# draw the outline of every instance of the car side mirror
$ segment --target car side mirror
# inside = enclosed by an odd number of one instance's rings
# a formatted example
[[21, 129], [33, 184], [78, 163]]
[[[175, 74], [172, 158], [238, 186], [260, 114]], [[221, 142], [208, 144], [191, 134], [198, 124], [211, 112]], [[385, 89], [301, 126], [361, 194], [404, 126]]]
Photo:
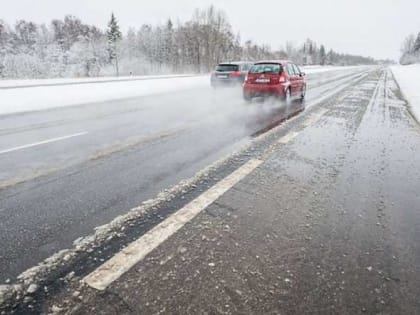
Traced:
[[306, 75], [306, 73], [305, 72], [301, 72], [300, 75], [302, 77]]

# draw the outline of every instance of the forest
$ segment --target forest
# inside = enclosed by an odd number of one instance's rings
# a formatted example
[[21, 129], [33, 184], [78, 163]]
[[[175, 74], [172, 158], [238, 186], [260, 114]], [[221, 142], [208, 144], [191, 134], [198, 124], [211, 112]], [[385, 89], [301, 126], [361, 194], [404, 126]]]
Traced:
[[264, 59], [291, 59], [302, 65], [353, 65], [378, 63], [372, 58], [336, 52], [310, 39], [298, 44], [285, 37], [283, 46], [273, 49], [269, 45], [241, 39], [240, 32], [235, 32], [224, 12], [212, 6], [204, 9], [196, 9], [190, 20], [182, 22], [169, 19], [162, 25], [151, 25], [145, 24], [138, 28], [130, 28], [123, 34], [116, 16], [111, 13], [107, 29], [102, 29], [93, 25], [87, 25], [77, 17], [68, 15], [61, 19], [52, 20], [48, 25], [22, 20], [16, 21], [15, 25], [9, 25], [0, 19], [0, 78], [55, 78], [158, 74], [177, 73], [206, 73], [212, 70], [217, 63], [224, 61], [244, 60], [253, 61]]

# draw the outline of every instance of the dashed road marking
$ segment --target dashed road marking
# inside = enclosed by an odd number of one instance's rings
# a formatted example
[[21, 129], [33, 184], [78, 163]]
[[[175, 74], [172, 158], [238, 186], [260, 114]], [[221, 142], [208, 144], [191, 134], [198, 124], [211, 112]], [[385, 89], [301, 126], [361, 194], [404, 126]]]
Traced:
[[291, 132], [289, 133], [278, 140], [279, 143], [284, 144], [285, 144], [294, 139], [299, 133], [297, 132]]
[[80, 136], [85, 135], [89, 132], [80, 132], [78, 133], [77, 133], [60, 137], [53, 138], [33, 143], [15, 147], [7, 149], [0, 151], [0, 154], [3, 154], [12, 152], [37, 146], [47, 144], [64, 140]]
[[307, 127], [316, 123], [327, 111], [327, 109], [322, 109], [317, 113], [308, 118], [303, 124], [306, 128]]
[[130, 244], [83, 279], [82, 281], [91, 287], [100, 290], [104, 290], [113, 282], [139, 262], [146, 256], [201, 212], [259, 166], [264, 161], [253, 159], [248, 162], [195, 199], [176, 212], [135, 241]]

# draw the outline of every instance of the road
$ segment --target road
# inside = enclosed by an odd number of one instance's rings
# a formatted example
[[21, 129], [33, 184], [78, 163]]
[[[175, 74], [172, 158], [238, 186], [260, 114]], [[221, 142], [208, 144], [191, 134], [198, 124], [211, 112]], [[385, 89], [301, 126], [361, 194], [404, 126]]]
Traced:
[[[162, 204], [158, 212], [173, 204], [179, 209], [152, 230], [135, 235], [150, 218], [142, 218], [120, 236], [125, 245], [134, 240], [123, 251], [117, 246], [111, 254], [98, 250], [68, 270], [61, 285], [52, 284], [46, 292], [34, 296], [17, 309], [17, 313], [48, 312], [55, 314], [349, 314], [419, 314], [420, 268], [420, 197], [418, 193], [420, 186], [420, 127], [410, 114], [391, 73], [386, 69], [377, 69], [334, 96], [324, 101], [256, 139], [253, 145], [210, 174], [216, 181], [191, 187], [180, 195], [187, 201], [172, 200]], [[185, 220], [185, 224], [165, 240], [173, 225]], [[148, 247], [147, 255], [137, 258], [130, 268], [122, 268]], [[191, 211], [197, 211], [196, 215], [184, 220]], [[207, 188], [198, 194], [191, 193], [203, 187]]]
[[[16, 274], [64, 246], [70, 246], [73, 239], [135, 206], [161, 189], [193, 174], [216, 159], [238, 149], [237, 153], [229, 156], [174, 192], [170, 198], [146, 204], [133, 216], [112, 226], [100, 242], [93, 242], [81, 250], [76, 249], [55, 268], [47, 269], [37, 278], [34, 272], [27, 273], [22, 282], [12, 280], [0, 296], [10, 296], [3, 312], [21, 314], [274, 314], [418, 314], [420, 289], [420, 194], [420, 126], [413, 118], [390, 71], [385, 68], [371, 68], [350, 73], [318, 74], [307, 78], [311, 85], [306, 103], [294, 103], [296, 111], [305, 105], [305, 110], [284, 122], [285, 108], [269, 101], [243, 105], [236, 90], [184, 91], [177, 96], [169, 95], [146, 99], [159, 105], [148, 107], [161, 115], [160, 106], [170, 99], [190, 104], [194, 94], [205, 108], [172, 114], [180, 120], [167, 119], [165, 128], [181, 124], [185, 129], [113, 150], [97, 158], [89, 159], [96, 142], [115, 143], [120, 135], [105, 128], [89, 129], [92, 120], [82, 126], [86, 134], [23, 149], [29, 170], [35, 158], [33, 148], [50, 147], [49, 163], [63, 163], [53, 149], [56, 145], [85, 146], [75, 156], [81, 160], [53, 173], [3, 188], [2, 195], [9, 204], [1, 231], [11, 245], [4, 246], [4, 254], [18, 253], [12, 264], [1, 266], [10, 275]], [[39, 255], [35, 247], [54, 239], [56, 244]], [[26, 238], [17, 231], [24, 223], [34, 236]], [[84, 142], [95, 129], [108, 135]], [[119, 122], [118, 114], [100, 118]], [[31, 115], [60, 115], [61, 110]], [[88, 106], [66, 110], [87, 111]], [[42, 226], [50, 226], [50, 231], [43, 233]], [[25, 119], [18, 115], [7, 119]], [[74, 128], [70, 134], [81, 131]]]
[[[108, 222], [184, 179], [191, 177], [199, 170], [245, 144], [256, 135], [276, 125], [289, 114], [277, 104], [258, 102], [248, 106], [243, 103], [239, 89], [213, 90], [207, 87], [159, 95], [10, 115], [0, 116], [0, 244], [0, 281], [12, 281], [21, 272], [37, 264], [59, 250], [71, 247], [74, 240], [92, 233], [94, 228]], [[308, 96], [305, 104], [307, 108], [319, 102], [367, 74], [365, 69], [352, 69], [308, 75]], [[298, 104], [293, 110], [299, 110], [303, 104]]]

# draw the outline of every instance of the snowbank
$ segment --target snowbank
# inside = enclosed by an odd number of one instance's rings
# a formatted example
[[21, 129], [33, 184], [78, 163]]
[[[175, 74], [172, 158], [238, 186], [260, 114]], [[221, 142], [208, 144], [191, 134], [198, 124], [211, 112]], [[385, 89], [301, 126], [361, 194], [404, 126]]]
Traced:
[[164, 79], [163, 78], [150, 80], [126, 81], [120, 82], [116, 81], [98, 84], [94, 83], [88, 84], [45, 86], [31, 87], [12, 89], [0, 89], [0, 115], [20, 112], [44, 110], [45, 109], [107, 101], [157, 94], [208, 86], [210, 81], [208, 76], [197, 76], [193, 77], [180, 77]]
[[185, 74], [181, 75], [172, 75], [140, 76], [132, 76], [110, 77], [71, 78], [53, 79], [31, 79], [9, 80], [0, 80], [0, 89], [17, 88], [31, 87], [44, 86], [67, 85], [77, 84], [98, 83], [102, 83], [118, 81], [129, 81], [144, 80], [163, 79], [181, 77], [187, 77], [196, 76], [193, 74]]
[[345, 70], [354, 69], [362, 67], [366, 67], [364, 66], [302, 66], [304, 67], [300, 67], [302, 71], [306, 73], [306, 74], [319, 73], [337, 70]]
[[397, 66], [392, 66], [391, 69], [398, 83], [405, 98], [409, 103], [412, 112], [420, 123], [420, 64], [413, 64], [415, 65]]

